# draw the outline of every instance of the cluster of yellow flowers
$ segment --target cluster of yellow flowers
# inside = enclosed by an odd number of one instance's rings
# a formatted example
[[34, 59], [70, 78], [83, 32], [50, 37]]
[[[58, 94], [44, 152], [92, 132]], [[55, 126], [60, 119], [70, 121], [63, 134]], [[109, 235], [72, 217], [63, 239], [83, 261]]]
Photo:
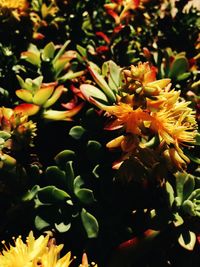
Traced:
[[194, 143], [197, 130], [197, 123], [195, 119], [195, 111], [189, 107], [190, 102], [183, 100], [180, 95], [182, 93], [171, 88], [170, 79], [164, 79], [156, 80], [155, 68], [150, 66], [149, 63], [141, 63], [136, 66], [131, 66], [129, 70], [124, 70], [124, 76], [125, 84], [119, 97], [117, 103], [111, 106], [101, 106], [101, 108], [105, 110], [107, 115], [112, 118], [112, 122], [106, 128], [112, 130], [112, 129], [123, 128], [125, 132], [125, 134], [111, 141], [107, 145], [108, 148], [115, 148], [120, 147], [125, 154], [124, 159], [128, 158], [138, 147], [143, 148], [148, 147], [150, 140], [154, 138], [154, 144], [159, 143], [157, 150], [158, 154], [167, 158], [169, 165], [174, 166], [179, 170], [184, 170], [189, 162], [189, 158], [183, 153], [183, 146]]
[[[20, 235], [15, 241], [15, 245], [7, 248], [4, 243], [5, 248], [0, 255], [0, 266], [3, 267], [66, 267], [70, 266], [70, 265], [73, 260], [71, 257], [71, 251], [62, 257], [60, 257], [60, 253], [63, 247], [63, 244], [58, 245], [54, 244], [53, 239], [47, 234], [46, 236], [42, 235], [35, 239], [32, 230], [28, 236], [25, 243], [24, 243]], [[82, 263], [79, 267], [89, 267], [87, 256], [84, 252], [82, 259]], [[92, 266], [97, 267], [97, 264]]]
[[28, 1], [26, 0], [0, 0], [0, 10], [4, 8], [11, 10], [12, 13], [14, 17], [18, 20], [20, 20], [20, 16], [24, 13], [23, 12], [27, 10], [28, 6]]

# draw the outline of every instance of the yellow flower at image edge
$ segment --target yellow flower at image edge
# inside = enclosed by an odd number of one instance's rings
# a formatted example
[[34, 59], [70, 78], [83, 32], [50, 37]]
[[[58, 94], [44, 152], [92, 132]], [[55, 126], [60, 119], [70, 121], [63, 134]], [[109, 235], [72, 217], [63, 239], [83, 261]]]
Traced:
[[12, 9], [20, 9], [22, 10], [26, 8], [27, 6], [27, 1], [25, 0], [0, 0], [0, 7], [2, 7]]
[[9, 249], [6, 246], [0, 255], [0, 267], [36, 267], [40, 266], [41, 267], [68, 267], [71, 262], [71, 253], [69, 252], [61, 258], [59, 258], [59, 254], [63, 247], [62, 244], [57, 246], [53, 244], [49, 245], [50, 238], [49, 235], [44, 236], [42, 235], [37, 239], [33, 236], [33, 232], [31, 231], [28, 236], [25, 244], [20, 236], [15, 240], [15, 246], [10, 245]]

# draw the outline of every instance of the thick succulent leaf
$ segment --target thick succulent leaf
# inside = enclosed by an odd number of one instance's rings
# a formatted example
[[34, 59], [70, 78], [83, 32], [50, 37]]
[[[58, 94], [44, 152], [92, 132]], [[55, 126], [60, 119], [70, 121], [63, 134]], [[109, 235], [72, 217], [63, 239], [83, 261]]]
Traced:
[[22, 52], [21, 55], [21, 59], [23, 59], [32, 64], [38, 67], [39, 67], [41, 63], [40, 57], [41, 56], [33, 52], [29, 51], [24, 51], [26, 52]]
[[84, 106], [84, 102], [82, 102], [82, 103], [74, 107], [73, 109], [65, 111], [51, 110], [53, 109], [44, 111], [42, 115], [44, 119], [48, 120], [57, 121], [72, 121], [72, 117], [76, 115], [82, 108]]
[[53, 93], [47, 100], [43, 105], [44, 108], [48, 108], [54, 104], [60, 97], [62, 93], [67, 91], [67, 89], [62, 85], [59, 86], [55, 89]]
[[59, 58], [55, 61], [53, 59], [53, 66], [55, 73], [55, 77], [59, 77], [58, 76], [66, 67], [72, 59], [76, 58], [76, 52], [74, 50], [70, 50], [68, 51], [67, 51]]
[[74, 181], [75, 177], [73, 167], [73, 161], [69, 161], [65, 164], [65, 168], [67, 183], [68, 187], [71, 193], [72, 192], [74, 191]]
[[56, 222], [55, 225], [56, 230], [58, 230], [58, 232], [63, 233], [68, 231], [71, 227], [71, 223], [66, 224], [62, 222], [58, 224]]
[[40, 88], [35, 94], [33, 98], [33, 103], [37, 104], [38, 105], [43, 105], [48, 99], [52, 94], [54, 90], [54, 86], [50, 86], [48, 87]]
[[174, 192], [173, 188], [169, 182], [166, 182], [166, 189], [169, 199], [169, 203], [171, 208], [173, 204], [175, 198], [174, 197]]
[[187, 72], [189, 66], [187, 58], [184, 56], [178, 56], [173, 62], [170, 69], [169, 76], [169, 77], [174, 78], [176, 78], [182, 74], [186, 72]]
[[92, 85], [88, 84], [83, 84], [80, 86], [80, 90], [85, 98], [90, 102], [90, 99], [91, 97], [97, 100], [98, 101], [102, 101], [104, 103], [108, 103], [108, 99], [104, 93], [96, 87]]
[[194, 200], [194, 199], [196, 200], [200, 200], [200, 188], [199, 188], [195, 190], [190, 194], [191, 195], [187, 198], [190, 200]]
[[[194, 182], [192, 176], [189, 176], [187, 173], [183, 172], [178, 172], [175, 174], [176, 180], [176, 184], [177, 198], [180, 202], [179, 205], [181, 205], [184, 200], [192, 193], [194, 186]], [[187, 184], [186, 182], [187, 180], [188, 180]], [[184, 184], [186, 183], [186, 185]]]
[[120, 68], [114, 61], [110, 60], [106, 62], [105, 61], [102, 67], [102, 72], [103, 76], [109, 77], [108, 78], [108, 84], [111, 89], [117, 93], [120, 85], [121, 79], [121, 74], [120, 76], [121, 70]]
[[25, 89], [18, 89], [20, 90], [16, 90], [16, 93], [17, 97], [18, 97], [24, 101], [28, 103], [33, 103], [33, 96], [31, 92]]
[[48, 183], [57, 187], [61, 189], [67, 188], [67, 180], [65, 172], [57, 167], [58, 166], [48, 166], [45, 172]]
[[28, 89], [25, 81], [18, 75], [16, 75], [17, 78], [21, 88], [26, 89]]
[[81, 55], [81, 56], [86, 57], [87, 57], [87, 50], [83, 47], [79, 45], [77, 45], [76, 48]]
[[25, 201], [30, 201], [35, 197], [37, 193], [40, 189], [40, 186], [38, 185], [34, 185], [32, 189], [27, 191], [27, 193], [23, 196], [22, 200]]
[[64, 150], [60, 152], [54, 157], [55, 162], [62, 168], [62, 169], [66, 167], [67, 162], [75, 159], [75, 152], [71, 150]]
[[63, 190], [61, 190], [54, 186], [50, 185], [42, 188], [38, 191], [38, 199], [43, 203], [53, 203], [57, 202], [64, 201], [69, 198], [71, 198], [71, 197], [68, 193]]
[[86, 131], [82, 126], [75, 126], [71, 128], [69, 132], [69, 135], [76, 140], [80, 140]]
[[175, 213], [174, 216], [174, 221], [173, 222], [176, 227], [177, 227], [183, 224], [184, 222], [183, 218], [177, 213]]
[[190, 174], [188, 174], [186, 178], [186, 180], [184, 184], [183, 191], [183, 200], [186, 200], [191, 194], [194, 190], [195, 186], [195, 177]]
[[183, 211], [191, 216], [196, 216], [195, 206], [193, 202], [190, 200], [185, 200], [182, 205], [182, 207]]
[[49, 223], [45, 220], [39, 216], [37, 215], [35, 218], [34, 222], [36, 229], [40, 230], [44, 230], [43, 229], [48, 227], [49, 225], [50, 227], [50, 223]]
[[52, 64], [55, 64], [58, 59], [64, 54], [65, 50], [71, 41], [69, 40], [67, 40], [63, 45], [59, 51], [57, 53], [52, 62]]
[[112, 103], [114, 103], [116, 101], [116, 97], [115, 95], [107, 83], [104, 79], [100, 74], [90, 67], [88, 67], [89, 70], [92, 76], [95, 81], [100, 87], [106, 95], [111, 102]]
[[31, 116], [37, 114], [40, 109], [40, 107], [39, 106], [34, 104], [24, 103], [25, 104], [21, 104], [17, 106], [14, 108], [15, 112], [20, 113], [26, 114], [27, 116]]
[[196, 237], [195, 233], [194, 233], [190, 231], [185, 230], [180, 236], [178, 239], [179, 244], [184, 248], [190, 251], [192, 251], [194, 248], [196, 241]]
[[75, 194], [80, 201], [84, 204], [90, 204], [94, 202], [95, 200], [94, 195], [92, 190], [87, 188], [82, 188], [77, 190], [76, 189]]
[[30, 83], [32, 85], [31, 88], [31, 89], [34, 93], [41, 87], [43, 79], [43, 76], [38, 76], [38, 77], [32, 80], [28, 78], [28, 79], [25, 80], [26, 83]]
[[82, 178], [80, 177], [82, 176], [77, 176], [74, 180], [74, 184], [73, 182], [74, 186], [74, 192], [76, 195], [76, 193], [84, 184], [84, 182]]
[[45, 61], [49, 61], [53, 58], [55, 51], [55, 47], [53, 43], [54, 42], [51, 42], [47, 44], [44, 48], [42, 54], [42, 59]]
[[96, 238], [98, 235], [99, 230], [99, 226], [97, 221], [95, 217], [91, 214], [88, 212], [83, 208], [81, 212], [81, 217], [83, 225], [87, 234], [88, 238]]
[[59, 74], [63, 71], [66, 65], [69, 61], [69, 58], [61, 57], [63, 58], [58, 59], [54, 64], [53, 66], [55, 74], [56, 79], [57, 78]]

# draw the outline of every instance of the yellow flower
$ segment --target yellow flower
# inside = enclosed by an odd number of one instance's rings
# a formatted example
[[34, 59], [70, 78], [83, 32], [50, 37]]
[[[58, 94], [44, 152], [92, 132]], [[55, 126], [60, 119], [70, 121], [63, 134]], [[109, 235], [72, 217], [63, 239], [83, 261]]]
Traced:
[[22, 10], [26, 9], [27, 5], [27, 1], [25, 0], [0, 0], [0, 7], [12, 9], [18, 9]]
[[153, 66], [151, 66], [149, 62], [144, 62], [146, 63], [139, 62], [137, 66], [132, 65], [130, 66], [130, 70], [125, 69], [123, 72], [125, 78], [125, 82], [127, 87], [126, 90], [130, 93], [144, 94], [147, 96], [152, 96], [159, 95], [160, 92], [167, 86], [168, 86], [171, 80], [167, 78], [165, 79], [156, 80], [156, 75], [157, 69]]
[[57, 246], [53, 244], [49, 245], [50, 237], [49, 235], [44, 236], [42, 235], [37, 239], [33, 236], [33, 232], [31, 230], [25, 244], [19, 236], [15, 241], [15, 246], [10, 245], [9, 249], [6, 247], [0, 255], [0, 266], [3, 267], [39, 267], [37, 266], [44, 267], [68, 267], [71, 262], [70, 257], [71, 259], [71, 253], [69, 252], [61, 258], [59, 258], [59, 254], [64, 245]]
[[120, 127], [124, 127], [126, 132], [129, 133], [140, 135], [142, 134], [141, 129], [143, 126], [143, 122], [145, 121], [149, 121], [151, 118], [148, 112], [147, 111], [140, 108], [133, 110], [132, 105], [120, 102], [117, 105], [113, 106], [105, 106], [104, 109], [106, 111], [111, 115], [114, 115], [116, 118], [114, 122], [110, 125], [110, 129]]
[[25, 12], [28, 8], [28, 4], [27, 0], [0, 0], [0, 10], [3, 9], [9, 9], [12, 14], [18, 21], [20, 20], [20, 16], [24, 15], [24, 10]]
[[[159, 144], [160, 148], [164, 147], [168, 152], [165, 152], [173, 165], [180, 170], [185, 169], [190, 161], [183, 153], [182, 147], [194, 143], [196, 134], [197, 124], [195, 117], [195, 112], [189, 106], [190, 102], [187, 102], [181, 99], [179, 92], [173, 90], [169, 91], [168, 90], [160, 92], [160, 93], [155, 100], [147, 99], [146, 106], [134, 108], [136, 104], [134, 98], [129, 99], [128, 97], [120, 99], [124, 101], [128, 98], [128, 103], [120, 102], [118, 104], [111, 106], [102, 106], [108, 116], [113, 117], [113, 121], [105, 128], [111, 130], [121, 128], [125, 130], [125, 135], [114, 139], [106, 144], [109, 149], [120, 147], [125, 155], [123, 158], [127, 158], [136, 150], [138, 145], [144, 147], [153, 136], [152, 135], [159, 137]], [[142, 142], [141, 144], [138, 140], [138, 136]]]

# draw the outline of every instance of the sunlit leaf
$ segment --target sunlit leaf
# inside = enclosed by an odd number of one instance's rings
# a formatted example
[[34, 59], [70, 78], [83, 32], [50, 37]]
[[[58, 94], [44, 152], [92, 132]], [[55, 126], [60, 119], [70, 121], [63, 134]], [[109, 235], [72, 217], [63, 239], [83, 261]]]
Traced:
[[56, 222], [55, 224], [55, 228], [61, 233], [67, 232], [71, 227], [71, 223], [66, 224], [62, 222], [58, 224]]
[[47, 227], [51, 225], [50, 224], [39, 216], [36, 216], [35, 219], [34, 224], [35, 222], [35, 226], [38, 230], [42, 230]]
[[186, 231], [183, 232], [178, 239], [179, 244], [184, 248], [190, 251], [192, 251], [194, 248], [196, 241], [196, 237], [195, 233], [186, 230]]

